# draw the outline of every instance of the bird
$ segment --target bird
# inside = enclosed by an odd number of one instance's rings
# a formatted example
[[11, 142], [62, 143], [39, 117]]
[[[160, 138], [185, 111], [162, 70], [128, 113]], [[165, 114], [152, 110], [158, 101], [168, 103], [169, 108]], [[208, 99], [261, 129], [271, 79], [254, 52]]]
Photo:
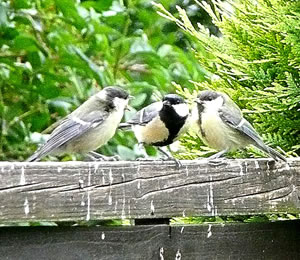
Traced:
[[230, 98], [227, 94], [215, 91], [205, 90], [200, 92], [195, 100], [197, 104], [193, 110], [193, 115], [196, 115], [196, 123], [200, 129], [200, 136], [206, 145], [219, 151], [219, 152], [209, 158], [211, 159], [216, 159], [222, 156], [229, 151], [235, 150], [240, 148], [244, 148], [249, 145], [253, 145], [272, 157], [276, 161], [286, 161], [286, 158], [278, 152], [265, 144], [262, 139], [249, 122], [244, 118], [240, 109]]
[[145, 107], [136, 113], [130, 120], [125, 123], [120, 124], [120, 128], [131, 127], [138, 141], [140, 150], [144, 151], [144, 158], [150, 159], [144, 149], [144, 145], [150, 145], [154, 146], [169, 159], [173, 159], [180, 166], [181, 164], [178, 160], [174, 158], [168, 153], [160, 148], [171, 144], [187, 131], [188, 127], [189, 109], [188, 105], [183, 98], [175, 94], [168, 94], [163, 97], [162, 101], [155, 102]]
[[59, 155], [69, 153], [73, 153], [88, 154], [93, 159], [104, 159], [105, 157], [93, 151], [105, 144], [113, 137], [124, 114], [124, 112], [127, 107], [130, 96], [126, 91], [119, 87], [115, 86], [110, 86], [104, 88], [100, 91], [92, 96], [75, 110], [63, 119], [60, 124], [56, 127], [50, 135], [48, 140], [31, 156], [26, 161], [30, 162], [37, 161], [48, 155]]

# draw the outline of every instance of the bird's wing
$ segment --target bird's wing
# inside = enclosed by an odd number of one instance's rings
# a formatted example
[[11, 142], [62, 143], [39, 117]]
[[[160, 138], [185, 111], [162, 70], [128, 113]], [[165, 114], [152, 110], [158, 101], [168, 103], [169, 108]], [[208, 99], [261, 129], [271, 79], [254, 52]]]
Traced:
[[155, 118], [159, 113], [162, 107], [162, 102], [156, 102], [149, 105], [136, 113], [133, 118], [130, 119], [127, 123], [127, 124], [134, 125], [144, 125], [146, 124]]
[[71, 140], [77, 138], [85, 133], [89, 130], [98, 127], [103, 122], [105, 118], [100, 116], [100, 118], [96, 110], [86, 115], [85, 119], [80, 119], [72, 115], [72, 114], [62, 121], [62, 123], [54, 130], [45, 144], [33, 155], [28, 159], [29, 161], [38, 159], [48, 154], [55, 149], [57, 149]]
[[219, 111], [220, 118], [224, 121], [223, 122], [232, 127], [238, 130], [242, 135], [246, 135], [248, 137], [253, 141], [259, 145], [264, 146], [265, 146], [262, 140], [258, 134], [252, 126], [247, 120], [243, 118], [241, 111], [237, 108], [235, 107], [231, 107], [231, 109], [229, 109], [223, 106]]

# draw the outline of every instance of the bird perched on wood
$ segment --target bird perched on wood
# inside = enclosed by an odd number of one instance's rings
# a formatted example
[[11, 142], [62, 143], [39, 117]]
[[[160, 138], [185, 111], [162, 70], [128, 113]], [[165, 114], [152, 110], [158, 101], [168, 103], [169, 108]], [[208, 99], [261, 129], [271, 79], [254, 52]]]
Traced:
[[205, 91], [201, 91], [196, 100], [197, 105], [196, 107], [197, 123], [200, 129], [200, 134], [204, 142], [210, 147], [220, 151], [211, 157], [212, 160], [220, 157], [229, 151], [245, 147], [252, 144], [272, 157], [276, 161], [281, 160], [286, 161], [286, 158], [278, 152], [264, 144], [261, 138], [249, 122], [244, 118], [240, 109], [226, 94], [214, 91], [207, 90]]
[[[176, 160], [169, 154], [165, 151], [161, 149], [162, 146], [166, 146], [172, 144], [176, 140], [184, 133], [186, 132], [188, 125], [189, 108], [184, 99], [175, 94], [169, 94], [164, 96], [163, 100], [151, 104], [137, 112], [133, 118], [125, 123], [119, 125], [122, 128], [131, 126], [134, 133], [138, 141], [140, 149], [142, 149], [144, 144], [156, 146], [159, 150], [161, 152], [169, 158], [174, 159], [179, 166], [180, 162]], [[145, 152], [144, 156], [148, 159], [148, 156]]]
[[90, 153], [91, 157], [102, 158], [104, 157], [92, 151], [100, 147], [109, 141], [113, 136], [123, 116], [129, 100], [129, 93], [118, 87], [107, 87], [91, 97], [70, 114], [54, 129], [49, 138], [27, 161], [37, 161], [50, 154], [53, 155], [58, 155], [68, 153], [79, 153], [83, 154]]

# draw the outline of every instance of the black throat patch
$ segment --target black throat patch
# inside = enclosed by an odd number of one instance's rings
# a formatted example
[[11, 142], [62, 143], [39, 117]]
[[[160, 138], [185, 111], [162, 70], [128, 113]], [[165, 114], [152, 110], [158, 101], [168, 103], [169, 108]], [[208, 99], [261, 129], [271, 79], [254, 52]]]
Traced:
[[169, 135], [167, 139], [163, 141], [154, 143], [151, 145], [158, 146], [165, 146], [170, 144], [173, 143], [179, 132], [185, 123], [188, 116], [182, 117], [178, 115], [172, 106], [163, 106], [162, 110], [159, 113], [160, 118], [161, 120], [165, 125], [169, 132]]
[[205, 137], [205, 132], [203, 131], [202, 124], [202, 115], [204, 110], [204, 106], [200, 104], [197, 104], [197, 108], [199, 121], [198, 123], [200, 128], [201, 136], [204, 137]]

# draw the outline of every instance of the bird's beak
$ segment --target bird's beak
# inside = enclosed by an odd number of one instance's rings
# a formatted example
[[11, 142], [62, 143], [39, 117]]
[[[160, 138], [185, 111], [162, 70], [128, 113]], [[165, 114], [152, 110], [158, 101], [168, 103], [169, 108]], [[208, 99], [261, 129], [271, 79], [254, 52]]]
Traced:
[[202, 105], [204, 103], [198, 98], [194, 99], [194, 103], [195, 102], [198, 104]]
[[135, 98], [134, 96], [130, 95], [129, 96], [129, 100], [131, 100]]
[[168, 100], [164, 100], [166, 101], [163, 101], [163, 105], [170, 106], [171, 106], [171, 104]]

